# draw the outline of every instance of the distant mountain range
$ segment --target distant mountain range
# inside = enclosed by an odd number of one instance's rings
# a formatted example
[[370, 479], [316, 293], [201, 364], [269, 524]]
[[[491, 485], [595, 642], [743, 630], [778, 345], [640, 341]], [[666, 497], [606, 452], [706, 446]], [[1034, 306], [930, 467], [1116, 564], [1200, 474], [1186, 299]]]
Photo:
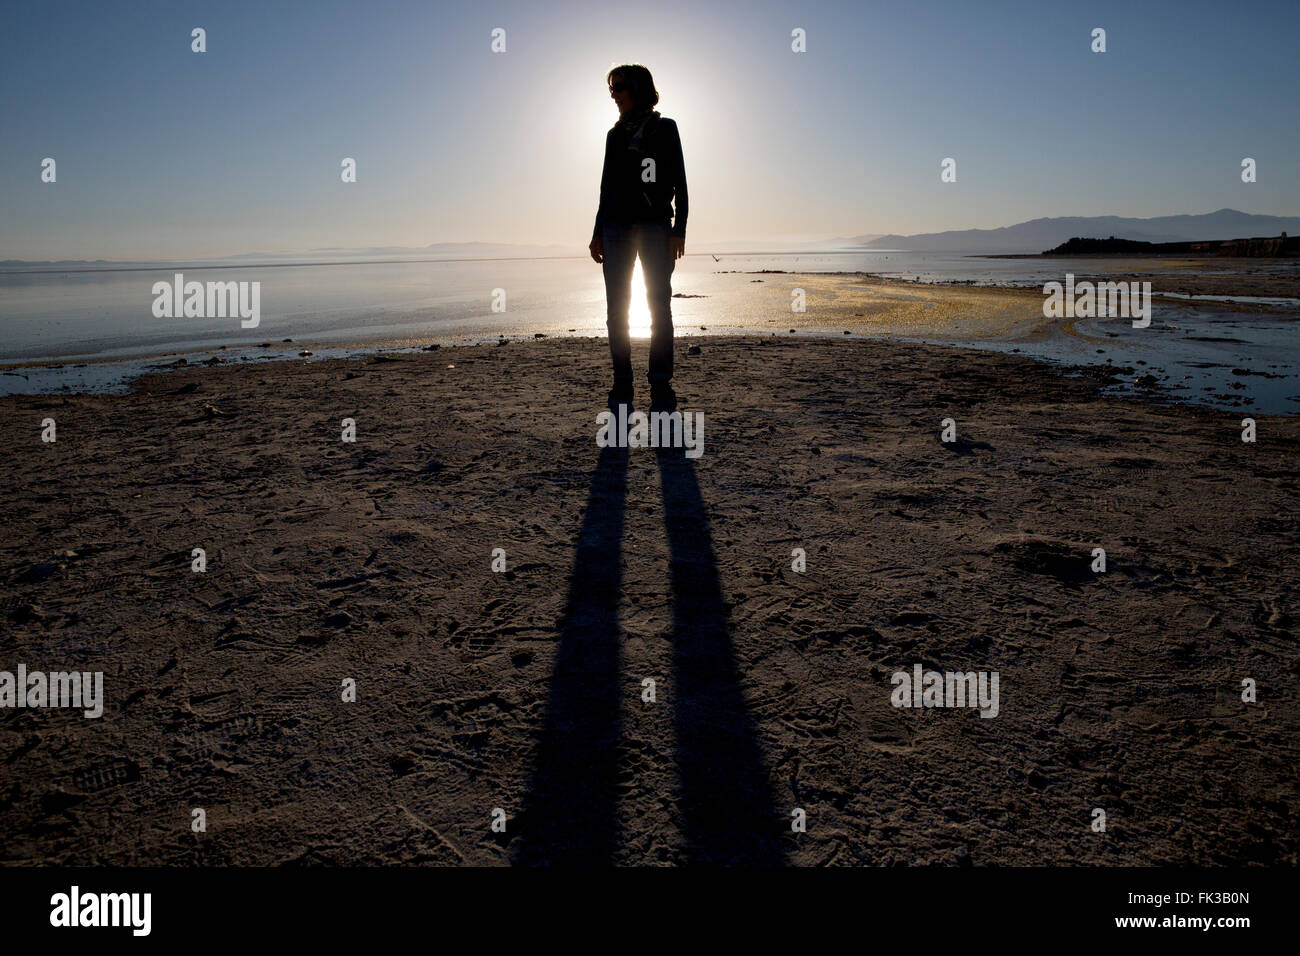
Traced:
[[[768, 252], [803, 253], [862, 250], [900, 250], [924, 252], [960, 252], [970, 254], [1036, 254], [1076, 238], [1127, 239], [1157, 243], [1265, 237], [1300, 234], [1300, 218], [1256, 215], [1225, 208], [1209, 214], [1168, 216], [1143, 219], [1111, 216], [1041, 218], [998, 229], [974, 229], [907, 236], [870, 234], [820, 240], [810, 240], [779, 236], [708, 243], [706, 247], [688, 240], [689, 253], [709, 252], [734, 255]], [[294, 252], [250, 252], [232, 256], [163, 261], [60, 260], [56, 261], [0, 260], [0, 268], [21, 270], [36, 267], [44, 270], [68, 268], [122, 269], [188, 265], [259, 264], [387, 259], [446, 259], [450, 260], [587, 256], [586, 245], [535, 245], [475, 242], [442, 242], [424, 246], [326, 247]]]
[[1208, 214], [1167, 216], [1142, 219], [1111, 216], [1040, 218], [997, 229], [976, 229], [914, 235], [861, 236], [843, 241], [846, 248], [883, 249], [928, 252], [950, 251], [979, 254], [1038, 253], [1055, 247], [1073, 238], [1119, 238], [1159, 243], [1275, 236], [1285, 231], [1290, 235], [1300, 234], [1300, 218], [1249, 214], [1226, 208]]

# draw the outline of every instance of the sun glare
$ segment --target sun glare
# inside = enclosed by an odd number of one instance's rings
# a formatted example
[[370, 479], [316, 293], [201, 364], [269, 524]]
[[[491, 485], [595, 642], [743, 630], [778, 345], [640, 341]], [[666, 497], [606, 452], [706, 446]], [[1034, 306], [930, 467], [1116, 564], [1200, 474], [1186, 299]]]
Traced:
[[649, 338], [651, 331], [651, 319], [648, 306], [645, 282], [642, 271], [641, 261], [638, 256], [635, 264], [632, 278], [631, 301], [629, 311], [629, 333], [632, 338]]

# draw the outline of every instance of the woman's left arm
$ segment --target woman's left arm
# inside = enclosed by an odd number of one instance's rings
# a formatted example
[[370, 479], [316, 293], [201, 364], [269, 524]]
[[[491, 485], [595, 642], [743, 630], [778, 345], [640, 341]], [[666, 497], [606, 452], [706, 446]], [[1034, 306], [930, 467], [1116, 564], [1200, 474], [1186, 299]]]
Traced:
[[669, 130], [671, 136], [668, 144], [668, 152], [672, 159], [675, 179], [673, 184], [675, 215], [671, 235], [684, 240], [689, 207], [687, 185], [682, 147], [678, 129], [674, 120]]

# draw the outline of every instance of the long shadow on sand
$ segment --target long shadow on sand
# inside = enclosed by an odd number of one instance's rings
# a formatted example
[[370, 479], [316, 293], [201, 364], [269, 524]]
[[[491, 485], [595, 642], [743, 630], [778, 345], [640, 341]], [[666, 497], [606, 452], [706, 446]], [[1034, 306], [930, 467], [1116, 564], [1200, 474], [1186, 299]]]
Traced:
[[628, 454], [627, 449], [605, 448], [600, 453], [579, 535], [564, 616], [560, 624], [560, 640], [533, 775], [517, 822], [522, 834], [512, 862], [523, 865], [606, 865], [612, 863], [618, 843], [618, 764], [621, 730], [619, 658], [619, 596], [621, 588], [620, 550], [624, 523]]
[[785, 863], [785, 852], [780, 838], [786, 823], [775, 813], [769, 778], [755, 726], [747, 711], [729, 631], [729, 612], [723, 597], [708, 515], [692, 463], [679, 449], [662, 449], [657, 452], [669, 546], [674, 622], [673, 708], [679, 781], [679, 803], [686, 859], [690, 863], [771, 866]]
[[[685, 861], [706, 864], [782, 865], [784, 820], [776, 814], [757, 731], [745, 707], [707, 514], [692, 462], [675, 449], [657, 452], [669, 546], [674, 623], [673, 685], [667, 697], [673, 709], [679, 784], [677, 796]], [[581, 528], [534, 771], [517, 822], [521, 835], [511, 856], [515, 865], [600, 865], [613, 864], [619, 846], [618, 815], [622, 688], [619, 664], [620, 555], [626, 495], [627, 450], [608, 448], [601, 451]]]

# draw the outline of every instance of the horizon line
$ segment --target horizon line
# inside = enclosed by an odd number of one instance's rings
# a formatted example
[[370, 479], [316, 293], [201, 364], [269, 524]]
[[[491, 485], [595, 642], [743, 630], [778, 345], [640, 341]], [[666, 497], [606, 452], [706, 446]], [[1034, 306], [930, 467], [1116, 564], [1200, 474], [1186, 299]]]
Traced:
[[[11, 258], [0, 260], [0, 269], [7, 266], [120, 265], [121, 270], [105, 269], [100, 271], [131, 271], [142, 264], [224, 262], [234, 259], [243, 259], [327, 255], [334, 249], [342, 256], [363, 254], [365, 248], [384, 249], [388, 255], [401, 254], [387, 251], [409, 249], [412, 254], [423, 253], [436, 246], [499, 246], [522, 249], [582, 249], [580, 244], [569, 246], [563, 243], [526, 243], [485, 240], [442, 240], [421, 245], [354, 247], [325, 246], [314, 249], [273, 253], [255, 251], [170, 259], [118, 259], [102, 258], [46, 259], [42, 260]], [[1035, 222], [1065, 219], [1130, 219], [1138, 222], [1170, 218], [1210, 216], [1225, 212], [1254, 217], [1285, 219], [1300, 219], [1300, 214], [1252, 213], [1230, 207], [1223, 207], [1206, 213], [1172, 213], [1155, 216], [1139, 217], [1106, 214], [1086, 216], [1072, 215], [1042, 216], [998, 227], [969, 227], [917, 233], [860, 233], [855, 235], [785, 240], [797, 244], [848, 242], [856, 240], [875, 241], [887, 238], [906, 239], [939, 236], [949, 233], [995, 232]], [[549, 256], [487, 256], [444, 259], [420, 259], [358, 260], [354, 263], [380, 264], [386, 262], [435, 261], [485, 261], [489, 260], [582, 258], [581, 253]], [[769, 242], [769, 240], [726, 239], [713, 241], [713, 248], [689, 255], [712, 254], [720, 251], [717, 246], [747, 242]], [[789, 249], [746, 250], [746, 254], [778, 254], [794, 251]], [[261, 267], [294, 264], [285, 262], [262, 262], [254, 265]], [[300, 265], [345, 264], [349, 263], [304, 262]], [[840, 251], [810, 249], [808, 253]], [[913, 251], [905, 249], [891, 250], [880, 249], [872, 251]], [[215, 268], [210, 266], [193, 266], [197, 268]], [[12, 268], [11, 274], [22, 270]]]

